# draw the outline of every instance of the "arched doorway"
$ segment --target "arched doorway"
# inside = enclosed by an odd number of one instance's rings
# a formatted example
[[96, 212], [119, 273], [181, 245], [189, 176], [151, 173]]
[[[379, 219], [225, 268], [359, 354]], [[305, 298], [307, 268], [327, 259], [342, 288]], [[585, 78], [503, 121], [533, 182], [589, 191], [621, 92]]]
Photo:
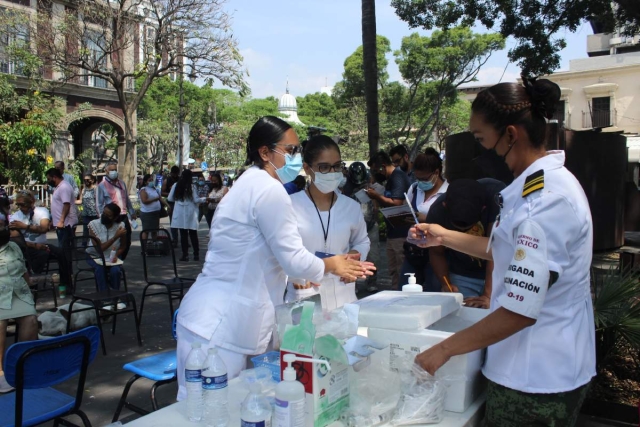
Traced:
[[88, 109], [79, 113], [80, 118], [76, 118], [66, 126], [70, 135], [69, 142], [73, 149], [75, 159], [80, 159], [85, 166], [85, 171], [95, 174], [103, 172], [108, 161], [117, 160], [118, 144], [124, 140], [124, 120], [108, 110], [94, 109]]

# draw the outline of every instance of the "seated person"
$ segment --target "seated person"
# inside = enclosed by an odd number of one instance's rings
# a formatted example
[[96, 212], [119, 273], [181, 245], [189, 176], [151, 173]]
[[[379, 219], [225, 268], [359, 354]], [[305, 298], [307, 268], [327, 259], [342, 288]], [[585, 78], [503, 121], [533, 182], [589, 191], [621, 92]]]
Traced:
[[19, 341], [37, 340], [37, 328], [35, 304], [29, 286], [30, 279], [26, 269], [22, 252], [16, 244], [10, 241], [10, 232], [4, 220], [0, 220], [0, 393], [11, 391], [12, 387], [8, 384], [2, 371], [6, 342], [7, 320], [15, 318], [18, 328]]
[[[440, 196], [429, 210], [426, 222], [440, 225], [446, 229], [455, 230], [479, 236], [489, 237], [495, 220], [499, 212], [499, 207], [495, 201], [496, 196], [505, 186], [502, 182], [489, 178], [476, 181], [469, 179], [459, 179], [450, 183], [446, 193]], [[429, 248], [429, 256], [433, 270], [440, 283], [442, 292], [462, 292], [467, 306], [489, 308], [492, 285], [493, 262], [474, 258], [463, 253], [440, 246]]]
[[47, 232], [50, 226], [50, 214], [46, 207], [35, 207], [35, 198], [31, 192], [27, 191], [18, 191], [14, 204], [19, 208], [15, 213], [11, 215], [11, 222], [9, 226], [13, 234], [22, 233], [27, 246], [27, 259], [29, 259], [31, 271], [38, 274], [44, 272], [47, 266], [48, 262], [52, 259], [56, 261], [59, 267], [60, 277], [60, 284], [66, 286], [70, 289], [71, 282], [69, 261], [66, 259], [64, 251], [60, 248], [54, 245], [47, 244]]
[[[126, 248], [126, 229], [124, 224], [120, 220], [121, 208], [114, 203], [108, 203], [104, 208], [100, 219], [93, 220], [88, 225], [89, 235], [97, 240], [106, 261], [109, 262], [109, 258], [111, 251], [115, 249], [119, 258]], [[97, 257], [98, 253], [93, 246], [93, 242], [91, 239], [87, 248], [87, 262], [94, 270], [96, 274], [96, 280], [99, 292], [107, 289], [104, 266], [97, 264], [92, 257]], [[120, 284], [121, 266], [112, 266], [108, 268], [111, 289], [119, 289]]]

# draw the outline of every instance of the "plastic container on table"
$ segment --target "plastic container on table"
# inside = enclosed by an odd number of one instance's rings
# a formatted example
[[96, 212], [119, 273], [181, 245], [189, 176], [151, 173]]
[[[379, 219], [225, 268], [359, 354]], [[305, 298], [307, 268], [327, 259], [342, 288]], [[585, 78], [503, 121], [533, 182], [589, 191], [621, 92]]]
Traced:
[[254, 367], [266, 367], [271, 371], [273, 380], [277, 382], [281, 382], [280, 359], [280, 351], [271, 351], [255, 357], [251, 358], [251, 360], [253, 363]]

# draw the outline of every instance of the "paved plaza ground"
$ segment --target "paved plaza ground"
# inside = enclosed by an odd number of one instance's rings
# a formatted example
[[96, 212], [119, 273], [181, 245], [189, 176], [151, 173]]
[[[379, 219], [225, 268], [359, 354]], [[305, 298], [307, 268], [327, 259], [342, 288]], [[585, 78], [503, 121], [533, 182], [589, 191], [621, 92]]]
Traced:
[[[123, 389], [131, 374], [121, 368], [127, 362], [173, 348], [176, 344], [171, 335], [171, 325], [167, 298], [163, 296], [150, 297], [146, 302], [141, 326], [142, 346], [137, 346], [133, 317], [130, 313], [119, 316], [115, 336], [110, 333], [110, 324], [105, 324], [106, 357], [99, 351], [95, 360], [89, 367], [82, 406], [94, 426], [103, 426], [110, 423]], [[144, 288], [142, 258], [140, 252], [139, 229], [133, 232], [132, 246], [125, 264], [129, 290], [135, 295], [138, 305]], [[200, 273], [208, 240], [206, 223], [204, 219], [200, 224], [199, 234], [201, 253], [200, 262], [178, 262], [179, 274], [184, 277], [195, 277]], [[129, 394], [130, 401], [146, 409], [151, 410], [149, 395], [151, 382], [140, 378]], [[160, 406], [165, 406], [174, 402], [178, 386], [174, 383], [161, 387], [157, 394]], [[391, 286], [387, 270], [384, 243], [380, 247], [382, 261], [379, 267], [379, 275], [378, 284], [380, 289], [387, 289]], [[38, 311], [42, 311], [53, 306], [52, 301], [44, 295], [38, 302]], [[604, 424], [591, 419], [583, 418], [578, 425], [593, 427], [615, 424]], [[139, 416], [125, 409], [120, 417], [123, 424]], [[71, 393], [75, 392], [74, 383], [70, 380], [60, 388]], [[49, 233], [50, 242], [55, 244], [55, 234]], [[168, 220], [162, 219], [161, 226], [168, 227]], [[71, 422], [80, 422], [78, 417], [70, 417]], [[369, 292], [360, 292], [359, 297], [366, 296]], [[68, 299], [59, 301], [59, 304], [66, 304]], [[177, 257], [182, 254], [178, 248]], [[88, 281], [84, 289], [89, 289]]]

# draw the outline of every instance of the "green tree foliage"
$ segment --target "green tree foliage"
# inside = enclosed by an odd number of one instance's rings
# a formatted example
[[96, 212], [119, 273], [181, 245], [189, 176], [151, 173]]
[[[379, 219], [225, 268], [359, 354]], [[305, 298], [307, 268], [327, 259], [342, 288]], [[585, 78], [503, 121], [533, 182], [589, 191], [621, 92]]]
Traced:
[[509, 51], [509, 58], [520, 65], [523, 72], [534, 75], [547, 74], [558, 68], [560, 59], [558, 52], [567, 46], [563, 37], [559, 35], [566, 31], [575, 32], [582, 22], [589, 20], [595, 21], [602, 31], [610, 32], [616, 29], [622, 29], [629, 35], [637, 33], [640, 29], [640, 2], [636, 0], [581, 0], [575, 1], [541, 0], [523, 0], [518, 2], [497, 0], [461, 0], [454, 2], [447, 0], [392, 0], [391, 4], [395, 9], [398, 16], [413, 28], [422, 28], [428, 30], [435, 28], [448, 28], [458, 25], [472, 26], [478, 21], [488, 29], [497, 29], [504, 38], [514, 37], [518, 44]]
[[[364, 63], [363, 58], [363, 47], [359, 46], [344, 62], [344, 70], [342, 75], [343, 79], [340, 84], [334, 88], [334, 97], [339, 101], [345, 101], [357, 97], [364, 97], [365, 93]], [[378, 69], [377, 76], [378, 87], [381, 88], [385, 86], [389, 77], [387, 70], [388, 64], [387, 56], [391, 51], [390, 41], [384, 36], [378, 35], [376, 40]]]
[[475, 34], [467, 27], [457, 27], [444, 31], [434, 31], [431, 36], [422, 36], [416, 33], [403, 38], [401, 48], [394, 53], [402, 76], [408, 87], [409, 92], [406, 107], [405, 124], [400, 131], [401, 137], [409, 138], [415, 122], [416, 136], [411, 148], [411, 157], [415, 156], [421, 147], [429, 141], [437, 123], [443, 106], [457, 102], [457, 88], [463, 84], [474, 81], [480, 69], [486, 62], [492, 53], [504, 47], [504, 40], [500, 34]]
[[[298, 115], [301, 121], [307, 125], [321, 127], [327, 129], [326, 133], [332, 135], [337, 133], [338, 129], [336, 121], [337, 109], [335, 100], [330, 96], [324, 93], [316, 93], [312, 94], [308, 94], [303, 97], [297, 97]], [[302, 138], [304, 135], [300, 135]]]

